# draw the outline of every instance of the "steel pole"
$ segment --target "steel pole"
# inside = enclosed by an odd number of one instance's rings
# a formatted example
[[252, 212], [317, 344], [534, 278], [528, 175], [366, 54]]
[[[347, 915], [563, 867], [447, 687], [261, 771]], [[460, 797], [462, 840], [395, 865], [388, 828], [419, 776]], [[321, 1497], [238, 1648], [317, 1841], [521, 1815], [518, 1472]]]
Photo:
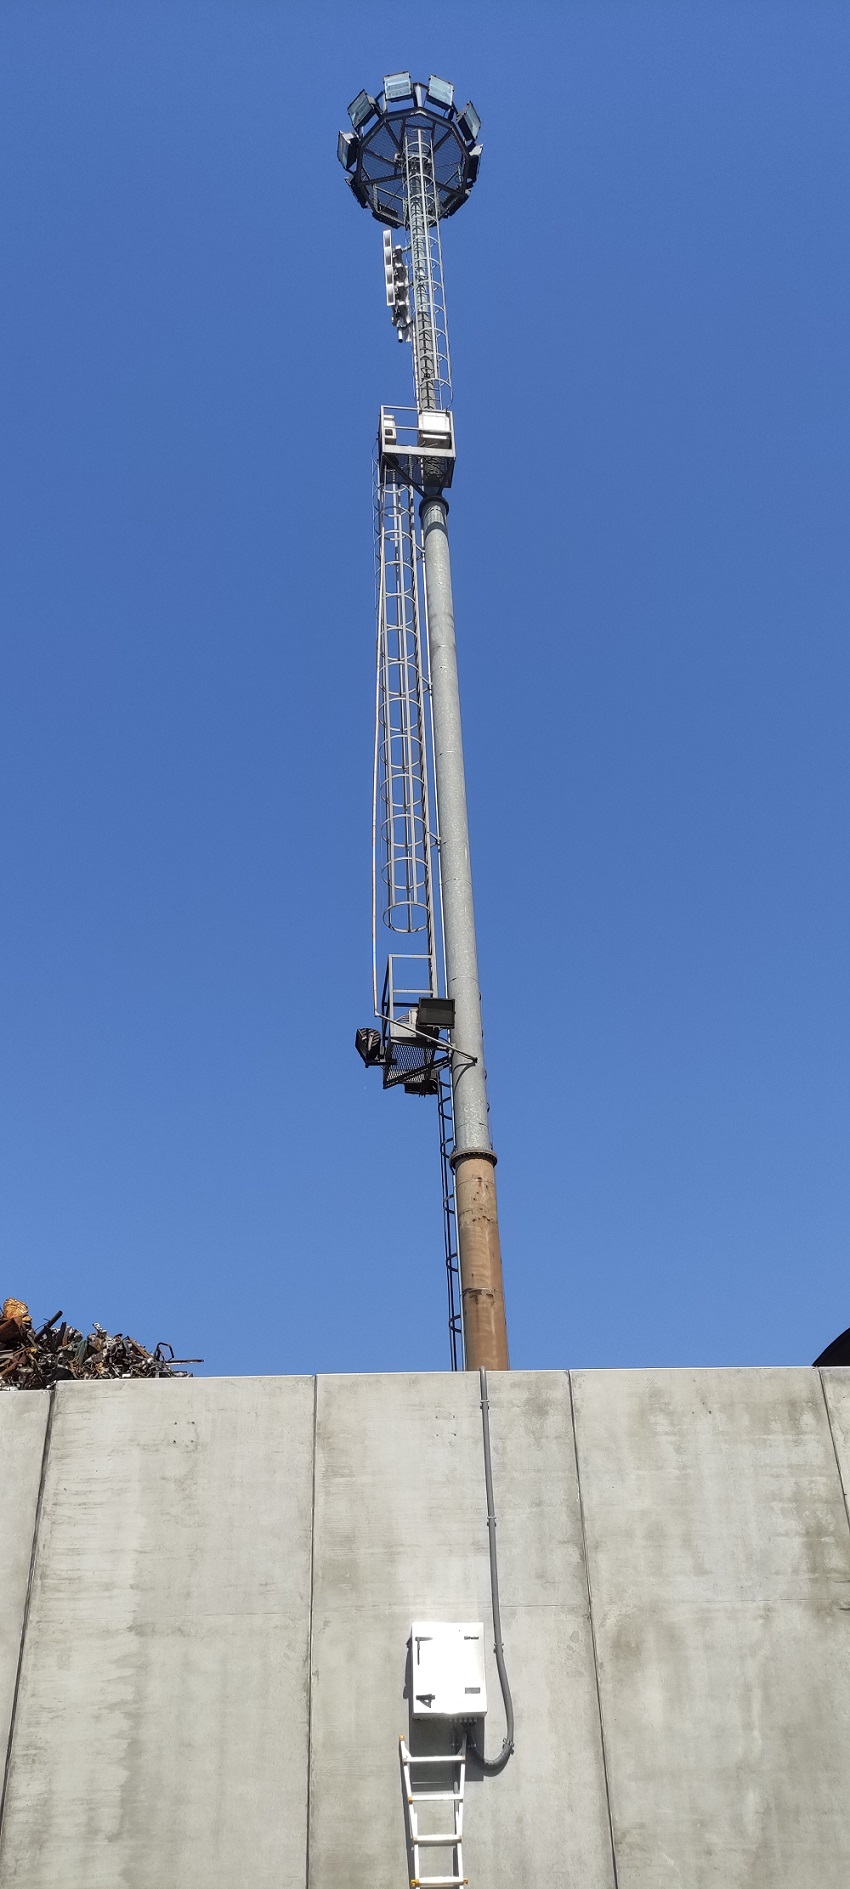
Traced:
[[507, 1369], [509, 1365], [494, 1168], [496, 1161], [489, 1130], [473, 898], [446, 502], [441, 496], [425, 496], [421, 505], [434, 737], [434, 758], [439, 817], [440, 867], [448, 995], [455, 1003], [454, 1052], [452, 1066], [455, 1177], [465, 1361], [466, 1369]]

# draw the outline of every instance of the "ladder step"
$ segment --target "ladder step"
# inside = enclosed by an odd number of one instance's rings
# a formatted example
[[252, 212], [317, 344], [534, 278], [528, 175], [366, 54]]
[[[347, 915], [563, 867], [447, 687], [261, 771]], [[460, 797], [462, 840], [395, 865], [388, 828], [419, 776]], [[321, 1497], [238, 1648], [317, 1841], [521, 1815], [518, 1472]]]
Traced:
[[463, 1751], [440, 1751], [435, 1758], [432, 1750], [424, 1757], [417, 1757], [416, 1751], [409, 1751], [402, 1741], [402, 1756], [407, 1764], [463, 1764], [468, 1754]]
[[409, 1802], [415, 1804], [427, 1802], [463, 1802], [463, 1791], [448, 1791], [446, 1792], [415, 1792], [409, 1797]]
[[468, 1879], [459, 1875], [447, 1875], [445, 1876], [423, 1876], [411, 1878], [411, 1889], [453, 1889], [459, 1889], [468, 1883]]
[[458, 1841], [459, 1834], [456, 1830], [449, 1833], [418, 1833], [415, 1839], [416, 1845], [423, 1846], [455, 1847]]

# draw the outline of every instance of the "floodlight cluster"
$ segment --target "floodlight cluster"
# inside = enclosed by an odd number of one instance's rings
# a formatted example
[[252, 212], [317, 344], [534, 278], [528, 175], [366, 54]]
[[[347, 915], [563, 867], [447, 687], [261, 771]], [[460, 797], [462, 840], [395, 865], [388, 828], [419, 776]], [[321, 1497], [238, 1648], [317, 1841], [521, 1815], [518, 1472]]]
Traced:
[[381, 223], [398, 228], [406, 226], [406, 217], [404, 144], [410, 133], [426, 129], [431, 141], [436, 195], [441, 219], [451, 215], [466, 201], [477, 178], [482, 152], [479, 115], [470, 101], [460, 110], [455, 106], [453, 85], [433, 74], [426, 84], [413, 81], [407, 72], [386, 75], [377, 97], [361, 90], [348, 109], [353, 130], [339, 132], [338, 156], [355, 199]]

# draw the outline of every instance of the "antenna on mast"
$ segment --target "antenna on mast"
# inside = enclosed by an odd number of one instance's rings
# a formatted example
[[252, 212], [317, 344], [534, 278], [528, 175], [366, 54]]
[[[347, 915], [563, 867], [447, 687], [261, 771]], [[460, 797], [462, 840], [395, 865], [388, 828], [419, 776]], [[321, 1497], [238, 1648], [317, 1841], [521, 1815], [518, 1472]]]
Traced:
[[456, 455], [440, 225], [466, 202], [478, 175], [480, 119], [471, 102], [458, 112], [452, 84], [434, 75], [421, 84], [404, 72], [386, 76], [376, 97], [362, 90], [348, 108], [352, 129], [339, 134], [338, 155], [354, 198], [382, 224], [385, 296], [399, 340], [412, 343], [415, 405], [380, 409], [376, 462], [377, 666], [373, 815], [373, 1001], [376, 1023], [356, 1032], [356, 1046], [366, 1066], [382, 1069], [384, 1086], [438, 1099], [452, 1367], [509, 1368], [492, 1142], [488, 1118], [445, 492], [452, 483]]

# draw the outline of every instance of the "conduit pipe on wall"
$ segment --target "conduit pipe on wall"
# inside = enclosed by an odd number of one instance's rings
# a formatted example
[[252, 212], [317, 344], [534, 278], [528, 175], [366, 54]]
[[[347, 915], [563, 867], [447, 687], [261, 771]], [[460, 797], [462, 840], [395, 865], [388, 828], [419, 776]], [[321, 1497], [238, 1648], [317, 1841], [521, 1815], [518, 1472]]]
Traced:
[[481, 1367], [479, 1373], [480, 1383], [486, 1494], [487, 1498], [491, 1600], [494, 1631], [494, 1649], [506, 1719], [506, 1733], [501, 1749], [495, 1758], [489, 1759], [477, 1747], [471, 1733], [468, 1738], [468, 1747], [486, 1774], [492, 1775], [502, 1772], [514, 1749], [514, 1710], [505, 1662], [501, 1620], [496, 1539], [496, 1521], [493, 1486], [487, 1370]]

